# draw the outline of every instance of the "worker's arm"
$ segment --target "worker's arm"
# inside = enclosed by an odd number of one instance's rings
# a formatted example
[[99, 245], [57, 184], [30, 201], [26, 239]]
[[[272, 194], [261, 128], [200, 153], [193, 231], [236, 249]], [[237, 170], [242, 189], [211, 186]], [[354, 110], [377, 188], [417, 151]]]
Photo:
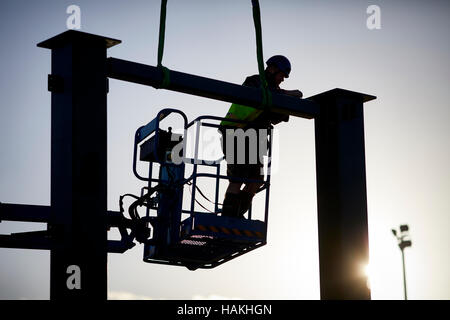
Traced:
[[274, 125], [279, 123], [283, 121], [284, 122], [288, 122], [289, 120], [289, 115], [274, 112], [270, 112], [270, 123]]
[[303, 97], [303, 93], [299, 90], [286, 90], [282, 89], [282, 93], [290, 96], [301, 98]]
[[[284, 122], [288, 122], [289, 120], [289, 115], [271, 112], [270, 115], [270, 120], [272, 124], [277, 124], [283, 121]], [[299, 90], [289, 90], [279, 89], [280, 93], [299, 98], [303, 98], [303, 93]]]
[[[271, 124], [277, 124], [281, 122], [289, 122], [289, 115], [273, 112], [264, 112], [264, 118], [269, 120]], [[260, 79], [259, 75], [254, 75], [246, 78], [243, 85], [247, 86], [256, 87], [260, 87]], [[299, 90], [286, 90], [278, 88], [273, 92], [284, 94], [295, 97], [299, 98], [303, 98], [303, 93]]]

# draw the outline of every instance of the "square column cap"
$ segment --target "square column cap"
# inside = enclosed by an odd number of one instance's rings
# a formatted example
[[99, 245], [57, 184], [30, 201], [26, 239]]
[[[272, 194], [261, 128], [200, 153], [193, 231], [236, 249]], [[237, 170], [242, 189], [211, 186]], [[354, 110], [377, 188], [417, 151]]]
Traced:
[[41, 42], [37, 44], [38, 47], [50, 49], [61, 47], [69, 43], [75, 42], [86, 41], [103, 41], [107, 49], [122, 42], [120, 40], [87, 33], [74, 30], [68, 30], [53, 37]]
[[376, 96], [371, 95], [363, 93], [356, 92], [344, 89], [338, 88], [336, 88], [331, 90], [306, 98], [309, 100], [315, 101], [326, 100], [332, 99], [338, 97], [346, 97], [344, 96], [362, 99], [363, 104], [364, 103], [376, 99]]

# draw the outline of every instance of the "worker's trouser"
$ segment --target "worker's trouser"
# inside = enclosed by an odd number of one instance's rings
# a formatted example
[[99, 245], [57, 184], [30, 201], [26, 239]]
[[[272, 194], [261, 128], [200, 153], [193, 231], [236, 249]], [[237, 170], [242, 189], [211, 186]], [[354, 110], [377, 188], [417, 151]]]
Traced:
[[227, 193], [223, 202], [222, 212], [222, 216], [225, 216], [241, 218], [243, 217], [250, 207], [252, 200], [253, 196], [244, 190], [240, 190], [238, 194], [231, 193]]
[[[220, 131], [222, 135], [222, 148], [227, 164], [227, 176], [230, 177], [230, 183], [264, 183], [264, 175], [263, 156], [267, 154], [268, 141], [267, 140], [267, 130], [251, 128], [244, 129], [234, 128], [221, 128]], [[237, 194], [231, 193], [227, 193], [223, 202], [222, 216], [241, 217], [249, 210], [254, 194], [241, 190]], [[250, 182], [242, 181], [242, 179], [249, 180], [254, 180]]]

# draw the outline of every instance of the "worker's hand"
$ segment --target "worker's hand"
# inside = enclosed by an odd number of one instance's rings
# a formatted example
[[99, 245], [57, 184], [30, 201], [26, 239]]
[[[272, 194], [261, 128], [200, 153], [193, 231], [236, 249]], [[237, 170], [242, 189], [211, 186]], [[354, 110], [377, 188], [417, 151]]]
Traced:
[[275, 125], [283, 121], [284, 122], [288, 122], [289, 120], [289, 115], [282, 114], [273, 112], [270, 115], [270, 120], [271, 124]]
[[303, 93], [299, 90], [284, 90], [284, 93], [291, 96], [301, 98], [303, 97]]

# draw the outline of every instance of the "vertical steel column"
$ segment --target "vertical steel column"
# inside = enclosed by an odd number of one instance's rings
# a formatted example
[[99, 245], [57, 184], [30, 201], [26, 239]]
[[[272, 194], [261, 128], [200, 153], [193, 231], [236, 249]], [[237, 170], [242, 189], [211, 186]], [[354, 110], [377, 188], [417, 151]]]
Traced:
[[376, 97], [340, 89], [335, 89], [309, 98], [320, 105], [320, 113], [315, 119], [316, 158], [318, 211], [318, 221], [321, 299], [371, 299], [370, 291], [367, 286], [367, 279], [362, 270], [363, 266], [369, 262], [366, 181], [364, 133], [363, 103]]
[[51, 210], [49, 226], [54, 244], [51, 250], [50, 273], [50, 300], [73, 300], [82, 299], [107, 300], [107, 229], [106, 225], [107, 201], [107, 99], [106, 50], [120, 41], [76, 31], [67, 31], [38, 44], [39, 47], [51, 49], [52, 57], [51, 67], [52, 73], [49, 77], [49, 89], [51, 93]]

